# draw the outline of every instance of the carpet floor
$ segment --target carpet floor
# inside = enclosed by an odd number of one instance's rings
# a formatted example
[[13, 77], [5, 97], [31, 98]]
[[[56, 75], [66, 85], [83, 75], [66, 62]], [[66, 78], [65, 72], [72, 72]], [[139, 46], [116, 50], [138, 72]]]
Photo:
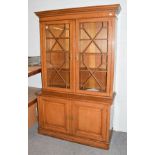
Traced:
[[41, 135], [37, 133], [37, 123], [33, 128], [29, 129], [28, 138], [28, 145], [29, 149], [28, 154], [31, 155], [127, 155], [127, 133], [121, 132], [115, 132], [114, 130], [109, 150], [105, 150], [88, 146], [70, 142], [54, 138], [47, 136]]

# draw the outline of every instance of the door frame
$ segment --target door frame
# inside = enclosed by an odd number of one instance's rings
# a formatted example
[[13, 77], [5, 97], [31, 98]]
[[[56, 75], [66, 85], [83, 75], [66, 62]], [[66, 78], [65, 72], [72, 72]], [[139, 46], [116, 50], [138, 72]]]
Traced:
[[[57, 21], [53, 20], [53, 21], [44, 22], [40, 22], [40, 40], [41, 58], [42, 74], [42, 81], [43, 89], [46, 90], [50, 91], [67, 92], [73, 92], [74, 90], [75, 75], [74, 71], [75, 66], [74, 63], [75, 47], [75, 41], [74, 37], [75, 33], [75, 21], [73, 20], [63, 20]], [[69, 23], [70, 25], [70, 57], [70, 88], [66, 89], [68, 88], [51, 87], [47, 86], [47, 70], [46, 53], [46, 40], [45, 36], [46, 36], [45, 32], [45, 28], [46, 24], [63, 24], [65, 23]]]
[[[67, 133], [68, 135], [71, 131], [71, 124], [70, 119], [71, 115], [70, 117], [71, 111], [71, 102], [69, 100], [56, 98], [54, 97], [50, 97], [38, 96], [38, 101], [39, 123], [39, 128], [43, 128], [48, 130], [52, 130], [58, 132]], [[64, 114], [65, 114], [64, 118], [65, 122], [65, 126], [63, 127], [64, 126], [50, 125], [46, 125], [45, 116], [44, 107], [46, 103], [47, 102], [51, 102], [48, 104], [54, 104], [54, 102], [57, 103], [64, 104], [65, 108], [65, 110]]]
[[[76, 21], [76, 46], [75, 57], [77, 57], [76, 61], [75, 59], [76, 66], [76, 74], [75, 78], [76, 76], [75, 82], [76, 80], [76, 85], [75, 92], [81, 94], [91, 95], [102, 96], [112, 96], [112, 93], [113, 77], [110, 76], [113, 76], [114, 68], [114, 61], [113, 57], [114, 53], [114, 37], [113, 32], [114, 30], [112, 24], [113, 26], [113, 19], [111, 18], [105, 18], [99, 17], [101, 18], [96, 18], [78, 19]], [[95, 21], [107, 21], [108, 23], [108, 56], [107, 77], [107, 87], [106, 92], [97, 92], [81, 90], [79, 88], [79, 56], [79, 23], [82, 22], [91, 22]]]
[[[84, 138], [100, 141], [106, 141], [107, 137], [108, 126], [107, 122], [108, 124], [108, 110], [107, 106], [100, 103], [96, 103], [92, 101], [89, 101], [89, 102], [85, 100], [81, 101], [83, 100], [77, 101], [79, 100], [74, 100], [73, 102], [72, 100], [71, 106], [71, 110], [73, 119], [71, 123], [71, 129], [72, 135], [79, 137]], [[101, 110], [101, 132], [100, 134], [96, 134], [91, 132], [90, 133], [87, 131], [81, 131], [78, 126], [78, 109], [81, 107], [85, 107], [94, 109], [98, 109], [97, 108]]]

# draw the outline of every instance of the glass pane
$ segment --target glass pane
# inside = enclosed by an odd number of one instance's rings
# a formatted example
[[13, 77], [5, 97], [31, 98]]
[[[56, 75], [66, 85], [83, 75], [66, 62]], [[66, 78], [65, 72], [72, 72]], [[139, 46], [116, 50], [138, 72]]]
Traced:
[[93, 70], [94, 69], [106, 70], [107, 68], [107, 63], [106, 65], [107, 61], [107, 56], [106, 54], [102, 54], [98, 53], [99, 54], [95, 53], [84, 53], [80, 54], [80, 63], [81, 61], [80, 66], [80, 68], [88, 68]]
[[47, 70], [47, 86], [50, 87], [69, 88], [70, 88], [70, 39], [69, 24], [60, 24], [54, 25], [50, 24], [52, 25], [46, 25], [46, 52]]
[[107, 33], [107, 28], [102, 28], [102, 30], [100, 32], [96, 37], [96, 39], [106, 39], [108, 34]]
[[79, 79], [80, 85], [79, 83], [80, 90], [95, 91], [100, 92], [104, 92], [106, 91], [107, 81], [107, 73], [108, 47], [108, 23], [106, 22], [90, 22], [86, 23], [80, 23], [80, 28], [79, 47], [79, 58], [80, 56], [79, 63], [79, 71], [80, 69]]

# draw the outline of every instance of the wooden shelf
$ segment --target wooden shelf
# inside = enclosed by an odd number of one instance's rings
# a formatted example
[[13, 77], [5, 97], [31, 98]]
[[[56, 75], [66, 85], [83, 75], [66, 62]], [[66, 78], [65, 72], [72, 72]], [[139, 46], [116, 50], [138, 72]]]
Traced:
[[60, 50], [56, 50], [52, 51], [54, 50], [49, 50], [45, 52], [50, 53], [65, 54], [70, 54], [69, 51]]
[[[94, 40], [98, 41], [96, 40], [109, 40], [106, 38], [99, 38], [98, 39], [94, 39]], [[80, 39], [80, 41], [86, 41], [84, 40], [88, 41], [86, 40], [90, 41], [93, 39], [91, 39]]]
[[[28, 106], [32, 105], [33, 103], [37, 102], [37, 93], [42, 89], [33, 87], [28, 87]], [[36, 74], [41, 72], [41, 66], [29, 66], [28, 69], [28, 77]]]
[[89, 71], [87, 68], [83, 67], [78, 70], [80, 71], [89, 72], [90, 69], [93, 73], [93, 71], [98, 72], [107, 72], [107, 70], [102, 68], [89, 68]]
[[[36, 111], [37, 103], [37, 95], [41, 90], [40, 88], [30, 87], [28, 87], [28, 128], [30, 128], [34, 125], [37, 120], [37, 115]], [[41, 66], [39, 65], [37, 66], [29, 66], [28, 69], [28, 77], [32, 76], [33, 75], [37, 74], [41, 72]]]
[[41, 72], [41, 66], [29, 66], [28, 69], [28, 77], [29, 77], [36, 74]]
[[37, 94], [42, 90], [40, 88], [30, 87], [28, 87], [28, 107], [35, 103], [36, 101], [37, 103]]
[[28, 87], [28, 128], [30, 128], [34, 125], [37, 120], [37, 114], [36, 110], [37, 104], [37, 95], [41, 90], [40, 88], [30, 87]]
[[46, 39], [71, 39], [68, 37], [46, 37]]

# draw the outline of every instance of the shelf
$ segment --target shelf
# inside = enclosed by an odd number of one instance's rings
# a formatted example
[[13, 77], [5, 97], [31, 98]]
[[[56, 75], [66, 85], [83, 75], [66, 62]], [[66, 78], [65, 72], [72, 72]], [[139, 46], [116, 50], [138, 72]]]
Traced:
[[61, 54], [59, 53], [63, 54], [61, 53], [65, 54], [63, 53], [68, 54], [70, 53], [70, 51], [58, 50], [53, 50], [55, 51], [51, 50], [47, 50], [49, 51], [46, 51], [46, 53], [56, 53]]
[[48, 85], [48, 87], [63, 88], [68, 89], [70, 88], [70, 86], [60, 85]]
[[36, 101], [37, 103], [37, 96], [41, 90], [40, 88], [30, 87], [28, 87], [28, 107], [35, 103]]
[[107, 72], [107, 70], [98, 68], [89, 68], [89, 70], [87, 68], [80, 68], [79, 71], [84, 71], [88, 72], [90, 71], [88, 70], [94, 71], [95, 69], [95, 72]]
[[53, 40], [58, 39], [58, 40], [61, 39], [71, 39], [68, 37], [54, 37], [56, 38], [52, 37], [46, 37], [46, 39], [55, 39]]
[[[89, 68], [89, 70], [87, 68], [83, 67], [84, 68], [79, 68], [79, 71], [84, 71], [88, 72], [90, 69], [92, 71], [97, 70], [94, 72], [107, 72], [107, 70], [106, 69], [96, 68]], [[65, 68], [63, 68], [59, 71], [70, 72], [70, 70]], [[49, 68], [46, 70], [51, 70], [55, 71], [55, 69], [57, 70], [57, 71], [61, 68], [57, 68], [53, 69], [54, 68]]]
[[104, 88], [101, 90], [102, 89], [90, 88], [84, 88], [86, 89], [80, 88], [82, 90], [95, 92], [102, 92], [106, 91], [106, 88]]
[[88, 53], [84, 52], [80, 52], [81, 55], [107, 55], [108, 53], [109, 52], [104, 52], [100, 53], [102, 52], [98, 53], [90, 52]]
[[[38, 93], [42, 90], [40, 88], [30, 87], [28, 87], [28, 128], [30, 128], [34, 125], [37, 120], [36, 105], [37, 107], [37, 97]], [[41, 67], [42, 66], [38, 65], [33, 65], [37, 63], [38, 64], [38, 58], [39, 57], [34, 57], [30, 59], [29, 57], [28, 75], [28, 77], [29, 77], [33, 75], [37, 74], [41, 72]], [[39, 63], [40, 65], [40, 61]]]
[[41, 66], [29, 66], [28, 69], [28, 77], [32, 76], [33, 75], [37, 74], [41, 72]]
[[[70, 69], [68, 68], [61, 68], [60, 72], [61, 71], [70, 72]], [[57, 68], [53, 69], [55, 68], [50, 67], [52, 68], [47, 68], [47, 70], [50, 70], [55, 71], [55, 69], [58, 71], [59, 71], [60, 68]]]
[[[99, 39], [93, 39], [96, 40], [109, 40], [106, 38], [101, 39], [103, 38], [101, 38], [97, 38]], [[80, 39], [80, 41], [86, 41], [84, 40], [88, 41], [86, 40], [92, 41], [92, 39]]]

